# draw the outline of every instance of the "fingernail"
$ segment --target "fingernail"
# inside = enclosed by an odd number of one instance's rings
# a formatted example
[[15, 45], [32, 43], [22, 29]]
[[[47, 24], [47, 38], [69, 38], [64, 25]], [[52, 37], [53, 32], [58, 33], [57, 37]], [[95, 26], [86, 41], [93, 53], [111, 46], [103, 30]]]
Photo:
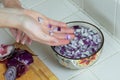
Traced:
[[68, 40], [72, 39], [71, 38], [71, 37], [68, 33], [66, 36], [67, 41]]
[[16, 42], [19, 43], [19, 39], [16, 39]]
[[25, 40], [23, 40], [22, 42], [23, 46], [25, 44]]

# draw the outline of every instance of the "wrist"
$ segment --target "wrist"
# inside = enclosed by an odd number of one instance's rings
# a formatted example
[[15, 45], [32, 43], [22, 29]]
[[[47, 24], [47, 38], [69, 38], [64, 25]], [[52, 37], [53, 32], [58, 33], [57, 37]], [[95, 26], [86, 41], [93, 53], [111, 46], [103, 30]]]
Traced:
[[16, 28], [16, 25], [19, 25], [17, 21], [16, 19], [15, 21], [15, 17], [16, 15], [6, 13], [2, 12], [0, 14], [0, 27], [15, 28]]
[[0, 27], [14, 28], [18, 29], [22, 29], [23, 28], [25, 23], [28, 19], [28, 16], [23, 12], [26, 10], [22, 9], [17, 9], [5, 8], [1, 8], [0, 11]]

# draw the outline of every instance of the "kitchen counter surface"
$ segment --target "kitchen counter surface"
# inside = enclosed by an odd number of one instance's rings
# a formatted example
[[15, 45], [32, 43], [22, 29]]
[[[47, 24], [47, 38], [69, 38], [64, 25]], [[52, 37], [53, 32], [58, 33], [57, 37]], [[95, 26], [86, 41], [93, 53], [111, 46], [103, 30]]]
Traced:
[[[77, 9], [69, 0], [30, 0], [21, 0], [21, 2], [25, 8], [32, 9], [38, 11], [51, 18], [62, 21], [66, 22], [71, 21], [77, 20], [90, 22], [98, 26], [102, 31], [104, 35], [105, 39], [104, 47], [103, 48], [102, 55], [101, 55], [99, 60], [92, 66], [86, 69], [78, 70], [71, 70], [64, 67], [60, 65], [57, 61], [53, 56], [51, 53], [53, 52], [50, 47], [51, 46], [48, 46], [34, 42], [29, 47], [33, 50], [35, 54], [39, 55], [39, 57], [46, 65], [59, 79], [60, 80], [119, 80], [120, 78], [119, 76], [120, 72], [120, 68], [119, 70], [120, 64], [117, 62], [120, 61], [120, 45], [111, 34], [108, 33], [103, 27], [98, 25], [91, 19], [82, 11]], [[9, 34], [8, 30], [0, 29], [0, 44], [3, 43], [11, 43], [15, 41], [11, 35]]]

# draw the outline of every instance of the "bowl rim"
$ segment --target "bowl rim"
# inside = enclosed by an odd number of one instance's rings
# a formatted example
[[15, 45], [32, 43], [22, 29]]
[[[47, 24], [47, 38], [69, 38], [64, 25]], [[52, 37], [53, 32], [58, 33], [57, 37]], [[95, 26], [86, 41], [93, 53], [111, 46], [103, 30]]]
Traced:
[[82, 59], [88, 58], [95, 55], [96, 54], [102, 49], [104, 42], [104, 36], [101, 30], [95, 25], [91, 23], [84, 21], [69, 21], [71, 22], [66, 22], [66, 24], [74, 23], [78, 22], [79, 23], [84, 23], [90, 25], [94, 27], [98, 30], [102, 37], [102, 42], [100, 47], [96, 52], [89, 56], [85, 57], [81, 58], [83, 57], [77, 58], [69, 58], [62, 55], [57, 52], [54, 48], [56, 46], [51, 46], [52, 50], [58, 54], [60, 56], [67, 59], [77, 60]]

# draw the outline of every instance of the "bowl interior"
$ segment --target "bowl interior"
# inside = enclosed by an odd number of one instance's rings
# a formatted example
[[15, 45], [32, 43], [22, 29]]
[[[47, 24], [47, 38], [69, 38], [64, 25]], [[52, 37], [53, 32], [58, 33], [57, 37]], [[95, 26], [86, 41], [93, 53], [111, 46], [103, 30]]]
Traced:
[[[71, 21], [73, 22], [68, 22], [67, 25], [68, 27], [79, 26], [79, 27], [83, 26], [88, 28], [99, 34], [99, 35], [101, 39], [101, 43], [99, 48], [96, 52], [91, 54], [91, 55], [84, 57], [75, 58], [67, 57], [61, 54], [59, 53], [61, 52], [57, 52], [55, 49], [55, 46], [52, 46], [52, 49], [59, 55], [65, 58], [72, 59], [76, 59], [74, 60], [79, 59], [81, 59], [92, 56], [93, 55], [95, 55], [99, 50], [100, 52], [101, 47], [102, 48], [104, 41], [104, 37], [100, 29], [94, 25], [88, 22], [80, 21]], [[57, 45], [57, 47], [58, 47], [58, 46]]]

